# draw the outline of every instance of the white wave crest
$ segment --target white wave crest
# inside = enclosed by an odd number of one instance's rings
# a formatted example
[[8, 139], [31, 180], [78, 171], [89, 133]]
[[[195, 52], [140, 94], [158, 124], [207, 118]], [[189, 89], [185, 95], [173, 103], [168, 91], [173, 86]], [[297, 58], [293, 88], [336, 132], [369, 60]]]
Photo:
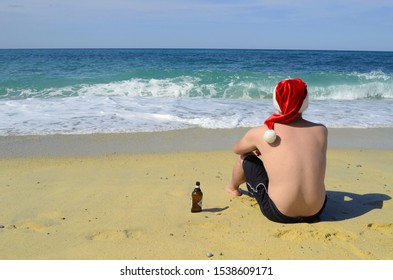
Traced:
[[324, 87], [310, 87], [309, 89], [311, 99], [322, 100], [347, 100], [370, 99], [393, 99], [393, 85], [385, 83], [375, 82], [371, 82], [369, 83], [349, 85], [346, 84], [342, 85], [335, 85]]
[[366, 80], [368, 81], [373, 80], [387, 81], [392, 79], [392, 77], [390, 75], [386, 74], [381, 70], [377, 70], [379, 71], [372, 71], [368, 73], [362, 73], [354, 72], [350, 74], [361, 79]]
[[[107, 83], [83, 84], [56, 88], [34, 89], [7, 89], [5, 97], [11, 97], [11, 99], [65, 97], [86, 97], [99, 96], [108, 97], [115, 96], [138, 97], [162, 97], [179, 98], [190, 97], [244, 99], [268, 99], [272, 97], [272, 92], [275, 84], [271, 79], [240, 77], [234, 75], [218, 78], [210, 77], [207, 79], [196, 76], [180, 76], [169, 78], [158, 79], [154, 78], [133, 78], [129, 80], [115, 81]], [[331, 80], [326, 77], [318, 77], [317, 81], [310, 80], [308, 89], [310, 94], [310, 99], [337, 100], [380, 99], [393, 99], [393, 80], [391, 76], [381, 71], [373, 71], [368, 73], [358, 73], [354, 72], [349, 75], [340, 76], [336, 79]]]

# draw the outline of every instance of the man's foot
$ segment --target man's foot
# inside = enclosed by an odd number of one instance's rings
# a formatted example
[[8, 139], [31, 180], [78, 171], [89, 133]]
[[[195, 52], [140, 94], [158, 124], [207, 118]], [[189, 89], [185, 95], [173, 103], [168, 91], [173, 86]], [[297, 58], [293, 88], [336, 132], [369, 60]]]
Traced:
[[241, 196], [242, 194], [241, 190], [242, 189], [238, 188], [235, 189], [228, 186], [228, 187], [225, 188], [225, 191], [233, 196]]

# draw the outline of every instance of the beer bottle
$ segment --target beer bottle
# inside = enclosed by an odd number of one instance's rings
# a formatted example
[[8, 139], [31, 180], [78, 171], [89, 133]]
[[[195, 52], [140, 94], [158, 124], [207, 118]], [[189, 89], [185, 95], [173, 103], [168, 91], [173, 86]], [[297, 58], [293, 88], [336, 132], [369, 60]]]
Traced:
[[200, 187], [200, 183], [201, 182], [197, 181], [194, 189], [191, 195], [191, 212], [193, 213], [202, 211], [202, 202], [203, 194]]

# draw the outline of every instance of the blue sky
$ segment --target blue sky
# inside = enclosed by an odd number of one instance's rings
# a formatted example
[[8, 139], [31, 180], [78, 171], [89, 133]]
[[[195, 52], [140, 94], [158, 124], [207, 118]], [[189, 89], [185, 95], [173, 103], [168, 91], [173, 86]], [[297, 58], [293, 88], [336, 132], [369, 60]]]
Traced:
[[367, 50], [393, 51], [393, 0], [387, 0], [245, 0], [81, 0], [0, 0], [0, 48], [139, 48], [229, 48], [286, 49]]

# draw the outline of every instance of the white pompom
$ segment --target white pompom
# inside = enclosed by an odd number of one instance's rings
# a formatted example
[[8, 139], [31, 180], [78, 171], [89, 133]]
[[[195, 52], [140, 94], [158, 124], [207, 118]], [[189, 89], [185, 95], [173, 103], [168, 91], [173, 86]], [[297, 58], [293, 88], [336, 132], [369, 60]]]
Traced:
[[263, 138], [264, 136], [264, 139], [267, 143], [272, 144], [276, 139], [276, 134], [274, 130], [270, 129], [265, 132]]

